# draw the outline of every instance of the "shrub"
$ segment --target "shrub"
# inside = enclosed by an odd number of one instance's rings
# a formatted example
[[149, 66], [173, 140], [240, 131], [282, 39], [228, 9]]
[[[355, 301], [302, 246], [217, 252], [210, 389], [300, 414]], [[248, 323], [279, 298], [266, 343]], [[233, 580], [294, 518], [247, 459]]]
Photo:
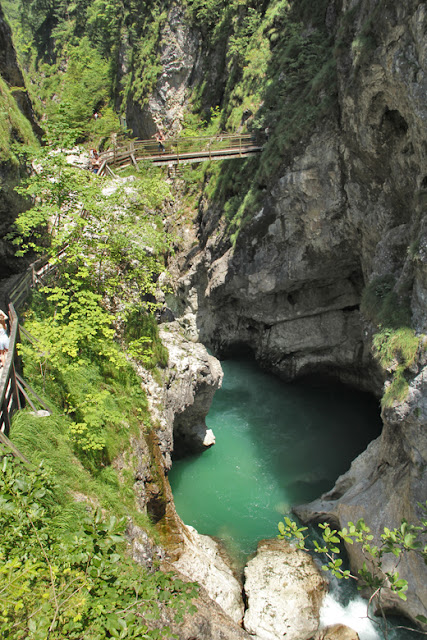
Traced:
[[86, 638], [126, 637], [130, 640], [138, 638], [156, 638], [170, 636], [170, 630], [158, 621], [160, 614], [159, 602], [164, 602], [179, 618], [185, 612], [192, 609], [191, 600], [197, 593], [196, 584], [184, 582], [160, 571], [148, 572], [126, 557], [124, 532], [127, 521], [113, 517], [105, 518], [97, 511], [88, 515], [82, 510], [75, 510], [73, 519], [69, 518], [61, 495], [57, 493], [52, 475], [41, 466], [30, 470], [13, 457], [6, 456], [1, 460], [2, 472], [0, 479], [0, 524], [2, 533], [0, 541], [0, 633], [2, 638], [18, 640], [31, 639], [68, 640]]
[[382, 401], [382, 407], [390, 407], [395, 402], [400, 402], [405, 399], [408, 389], [408, 383], [405, 377], [405, 371], [416, 362], [417, 355], [421, 340], [421, 336], [416, 336], [415, 332], [411, 327], [411, 317], [409, 299], [398, 295], [395, 290], [395, 279], [390, 273], [372, 280], [363, 291], [361, 302], [361, 312], [379, 328], [373, 337], [373, 350], [374, 356], [384, 368], [391, 373], [391, 384], [386, 388]]

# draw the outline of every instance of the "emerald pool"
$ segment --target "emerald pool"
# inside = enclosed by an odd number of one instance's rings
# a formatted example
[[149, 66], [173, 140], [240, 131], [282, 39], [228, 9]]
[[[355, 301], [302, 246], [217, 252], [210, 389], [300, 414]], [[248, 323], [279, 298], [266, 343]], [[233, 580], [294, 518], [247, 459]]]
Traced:
[[254, 551], [259, 540], [276, 536], [278, 522], [294, 505], [313, 500], [332, 487], [337, 477], [348, 469], [352, 460], [382, 431], [378, 401], [372, 396], [341, 385], [288, 384], [261, 370], [254, 361], [247, 359], [231, 359], [222, 362], [224, 373], [223, 386], [215, 395], [207, 420], [216, 437], [216, 444], [202, 454], [175, 461], [169, 475], [177, 510], [184, 522], [195, 527], [199, 532], [220, 538], [239, 564]]

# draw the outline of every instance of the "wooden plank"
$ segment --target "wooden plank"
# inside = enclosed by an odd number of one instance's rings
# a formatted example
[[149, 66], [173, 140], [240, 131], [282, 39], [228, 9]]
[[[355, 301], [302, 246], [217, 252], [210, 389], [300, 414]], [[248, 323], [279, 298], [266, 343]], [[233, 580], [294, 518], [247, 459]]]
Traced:
[[20, 459], [28, 466], [32, 467], [33, 465], [32, 464], [20, 451], [9, 439], [5, 434], [0, 431], [0, 442], [11, 450], [11, 453], [16, 457]]
[[49, 411], [50, 414], [52, 414], [52, 411], [50, 407], [43, 401], [29, 384], [17, 373], [16, 372], [16, 377], [19, 384], [21, 387], [21, 385], [29, 390], [34, 396], [45, 410]]
[[19, 383], [18, 382], [18, 387], [20, 392], [22, 393], [24, 397], [35, 413], [37, 413], [37, 409], [33, 402], [32, 402], [30, 398], [26, 392], [23, 386]]

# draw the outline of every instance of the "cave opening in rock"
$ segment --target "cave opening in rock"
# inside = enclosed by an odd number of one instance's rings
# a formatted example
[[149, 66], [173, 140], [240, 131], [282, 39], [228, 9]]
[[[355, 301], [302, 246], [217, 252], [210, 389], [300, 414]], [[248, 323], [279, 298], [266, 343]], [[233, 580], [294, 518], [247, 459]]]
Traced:
[[186, 523], [195, 526], [198, 532], [220, 537], [236, 557], [242, 559], [253, 552], [259, 539], [276, 536], [278, 521], [298, 504], [309, 502], [332, 488], [338, 476], [348, 469], [352, 461], [382, 431], [378, 400], [371, 395], [318, 376], [289, 384], [261, 370], [250, 356], [252, 351], [240, 344], [226, 351], [229, 359], [223, 361], [224, 377], [223, 386], [216, 394], [206, 422], [216, 435], [216, 445], [202, 454], [175, 461], [169, 475], [178, 513]]

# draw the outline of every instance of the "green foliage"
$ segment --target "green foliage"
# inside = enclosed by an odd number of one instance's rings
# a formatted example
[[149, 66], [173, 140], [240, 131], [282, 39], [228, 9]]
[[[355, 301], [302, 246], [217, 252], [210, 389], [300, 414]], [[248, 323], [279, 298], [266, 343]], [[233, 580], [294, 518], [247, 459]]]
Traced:
[[217, 1], [219, 0], [188, 0], [188, 10], [193, 20], [200, 24], [204, 29], [209, 30], [213, 28], [220, 20], [223, 14], [224, 9], [227, 4], [225, 0]]
[[[106, 430], [115, 431], [122, 421], [122, 414], [92, 364], [98, 361], [104, 368], [108, 362], [117, 369], [126, 367], [126, 360], [114, 343], [113, 315], [106, 309], [119, 296], [122, 322], [139, 317], [139, 333], [132, 336], [130, 352], [147, 366], [166, 365], [168, 354], [161, 344], [155, 323], [149, 319], [148, 312], [155, 307], [154, 294], [158, 275], [163, 268], [162, 253], [168, 249], [169, 239], [164, 233], [161, 220], [157, 213], [169, 193], [168, 187], [158, 177], [143, 171], [139, 179], [116, 189], [108, 198], [102, 193], [102, 182], [90, 174], [67, 165], [62, 156], [45, 150], [37, 159], [37, 170], [19, 189], [20, 193], [35, 198], [35, 206], [17, 217], [17, 234], [14, 240], [23, 252], [28, 248], [42, 250], [51, 256], [50, 264], [53, 268], [44, 287], [39, 289], [26, 320], [27, 330], [38, 339], [32, 344], [22, 344], [21, 353], [40, 373], [43, 391], [50, 384], [53, 376], [62, 379], [63, 394], [62, 409], [72, 418], [67, 428], [69, 440], [86, 465], [110, 461]], [[134, 312], [136, 300], [138, 312]]]
[[22, 91], [21, 88], [10, 89], [1, 77], [0, 80], [0, 161], [10, 160], [17, 161], [16, 154], [20, 145], [32, 145], [37, 146], [37, 141], [31, 127], [30, 123], [21, 112], [13, 96], [13, 92]]
[[183, 123], [183, 127], [180, 133], [180, 137], [190, 137], [213, 136], [220, 131], [220, 123], [222, 116], [221, 110], [217, 107], [211, 107], [209, 114], [203, 118], [198, 114], [194, 112], [187, 112], [184, 116]]
[[156, 366], [165, 367], [167, 366], [169, 354], [167, 349], [160, 340], [157, 322], [153, 316], [149, 314], [142, 308], [136, 307], [130, 310], [126, 320], [125, 333], [124, 337], [127, 344], [127, 350], [132, 357], [142, 362], [145, 367], [150, 369]]
[[361, 310], [364, 315], [379, 328], [373, 337], [373, 352], [375, 357], [383, 367], [392, 374], [392, 378], [385, 390], [382, 400], [382, 407], [391, 407], [394, 403], [403, 401], [407, 395], [408, 385], [404, 372], [416, 362], [418, 351], [424, 340], [423, 336], [417, 336], [411, 326], [411, 317], [409, 299], [398, 295], [395, 289], [395, 278], [390, 275], [375, 278], [366, 286], [362, 294]]
[[[46, 113], [48, 138], [54, 143], [70, 147], [79, 142], [95, 140], [100, 140], [120, 130], [120, 123], [118, 117], [109, 105], [112, 81], [110, 65], [91, 44], [88, 37], [83, 37], [76, 46], [70, 44], [62, 51], [60, 61], [53, 65], [43, 64], [40, 69], [39, 85], [39, 94], [42, 100], [43, 109]], [[95, 121], [93, 115], [97, 110], [102, 116]]]
[[[165, 199], [170, 197], [169, 188], [159, 176], [142, 173], [140, 178], [127, 185], [117, 186], [107, 198], [102, 192], [103, 182], [88, 172], [84, 172], [69, 165], [61, 154], [44, 149], [34, 162], [37, 170], [17, 189], [22, 196], [33, 199], [34, 206], [16, 219], [16, 235], [13, 241], [22, 253], [29, 249], [51, 254], [51, 265], [58, 264], [58, 289], [52, 288], [51, 299], [58, 308], [68, 304], [67, 299], [71, 297], [75, 304], [81, 296], [86, 295], [89, 309], [98, 300], [97, 296], [121, 296], [123, 302], [128, 301], [134, 286], [141, 296], [154, 294], [156, 277], [163, 268], [162, 254], [169, 248], [170, 239], [164, 232], [159, 212]], [[75, 317], [73, 305], [62, 314], [71, 320]], [[68, 247], [65, 253], [57, 253], [64, 246]], [[71, 292], [61, 294], [61, 287]]]
[[[308, 527], [301, 527], [288, 517], [278, 524], [279, 533], [278, 538], [292, 541], [300, 549], [307, 551], [311, 550], [324, 556], [323, 570], [331, 572], [337, 579], [356, 579], [358, 589], [369, 588], [373, 595], [369, 601], [369, 605], [381, 609], [381, 591], [387, 589], [399, 596], [403, 601], [407, 599], [408, 582], [400, 578], [397, 569], [403, 554], [417, 554], [427, 562], [427, 546], [424, 541], [427, 530], [427, 501], [425, 505], [419, 504], [422, 514], [418, 524], [412, 524], [403, 519], [399, 527], [392, 529], [385, 527], [380, 537], [380, 541], [376, 543], [370, 529], [362, 518], [355, 524], [351, 522], [341, 529], [334, 529], [327, 523], [319, 524], [322, 542], [312, 539], [313, 548], [311, 549], [310, 540], [306, 532]], [[350, 545], [356, 544], [360, 546], [365, 561], [357, 576], [352, 574], [350, 570], [344, 569], [341, 554], [342, 543]], [[384, 566], [386, 558], [393, 561], [393, 565], [390, 569]]]
[[2, 473], [0, 479], [1, 525], [0, 556], [2, 563], [0, 570], [0, 631], [3, 638], [38, 640], [70, 638], [155, 638], [170, 636], [170, 630], [156, 622], [160, 615], [159, 602], [164, 603], [180, 618], [191, 606], [191, 600], [197, 593], [195, 584], [183, 582], [159, 571], [148, 573], [124, 555], [124, 537], [125, 521], [112, 517], [104, 521], [99, 511], [89, 515], [82, 513], [65, 527], [61, 517], [64, 507], [57, 492], [51, 475], [41, 466], [30, 471], [14, 458], [5, 456], [2, 460]]
[[166, 12], [161, 10], [161, 2], [158, 7], [155, 2], [153, 6], [147, 6], [146, 11], [141, 15], [140, 11], [133, 17], [137, 21], [132, 32], [135, 39], [130, 62], [130, 71], [126, 79], [123, 94], [123, 104], [130, 98], [142, 106], [147, 102], [160, 74], [163, 70], [160, 61], [159, 49], [161, 29], [165, 22], [167, 16]]

